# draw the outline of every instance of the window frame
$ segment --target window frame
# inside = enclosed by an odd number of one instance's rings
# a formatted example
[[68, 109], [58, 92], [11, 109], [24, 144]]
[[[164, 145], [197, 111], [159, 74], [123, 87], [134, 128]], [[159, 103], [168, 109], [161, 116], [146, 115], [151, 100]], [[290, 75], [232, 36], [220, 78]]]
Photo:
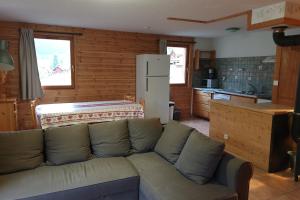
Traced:
[[169, 83], [170, 85], [177, 86], [186, 86], [188, 85], [188, 81], [189, 65], [189, 45], [185, 44], [169, 43], [167, 44], [167, 48], [170, 47], [178, 47], [185, 48], [186, 50], [186, 56], [185, 71], [185, 83]]
[[75, 89], [75, 65], [74, 46], [74, 39], [73, 35], [62, 35], [47, 33], [34, 33], [34, 40], [35, 38], [44, 39], [63, 40], [67, 40], [70, 41], [70, 53], [71, 71], [71, 85], [67, 86], [63, 85], [53, 86], [42, 86], [43, 89], [48, 90], [67, 89]]

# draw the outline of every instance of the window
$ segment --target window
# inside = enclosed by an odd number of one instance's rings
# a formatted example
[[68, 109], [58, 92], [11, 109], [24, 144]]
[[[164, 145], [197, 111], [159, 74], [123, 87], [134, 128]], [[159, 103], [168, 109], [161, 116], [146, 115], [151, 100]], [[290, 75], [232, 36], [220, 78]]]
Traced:
[[50, 37], [46, 37], [40, 36], [42, 37], [35, 37], [35, 44], [36, 52], [37, 56], [38, 68], [41, 84], [45, 88], [59, 88], [57, 87], [66, 88], [74, 88], [74, 78], [72, 64], [72, 37], [58, 37], [54, 38]]
[[170, 55], [170, 84], [185, 84], [186, 82], [186, 74], [187, 54], [187, 48], [185, 47], [172, 46], [168, 46], [167, 49], [167, 54]]

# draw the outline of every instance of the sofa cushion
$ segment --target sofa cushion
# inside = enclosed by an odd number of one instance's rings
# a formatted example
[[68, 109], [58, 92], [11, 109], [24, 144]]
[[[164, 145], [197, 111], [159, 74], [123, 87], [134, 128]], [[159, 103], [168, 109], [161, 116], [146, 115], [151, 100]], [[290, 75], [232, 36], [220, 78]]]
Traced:
[[90, 136], [93, 152], [97, 157], [121, 156], [129, 155], [130, 147], [129, 137], [128, 133], [127, 120], [119, 120], [121, 121], [116, 121], [100, 123], [89, 125], [89, 128]]
[[169, 162], [174, 163], [176, 162], [190, 133], [192, 132], [193, 128], [187, 126], [175, 121], [170, 121], [166, 126], [163, 133], [156, 146], [155, 147], [155, 151], [168, 160]]
[[162, 126], [159, 118], [155, 118], [151, 119], [132, 119], [128, 120], [128, 124], [129, 130], [130, 139], [133, 151], [134, 152], [138, 153], [143, 152], [147, 152], [154, 149], [155, 146], [162, 133]]
[[175, 165], [178, 170], [188, 178], [194, 181], [199, 184], [203, 184], [209, 181], [213, 176], [221, 158], [223, 154], [224, 148], [224, 144], [220, 142], [211, 139], [195, 130], [194, 130], [189, 137]]
[[84, 161], [88, 160], [90, 156], [90, 145], [89, 134], [87, 124], [80, 124], [76, 125], [62, 127], [58, 127], [50, 128], [45, 130], [45, 139], [46, 153], [47, 161], [55, 165]]
[[[17, 199], [43, 200], [48, 199], [55, 200], [59, 199], [70, 200], [76, 200], [87, 199], [91, 200], [106, 199], [105, 196], [112, 200], [119, 199], [124, 199], [117, 196], [122, 197], [121, 193], [128, 197], [125, 200], [136, 200], [138, 196], [139, 177], [135, 169], [132, 165], [126, 158], [116, 157], [110, 158], [97, 158], [82, 162], [56, 166], [44, 166], [31, 170], [0, 176], [0, 200]], [[131, 199], [127, 196], [132, 196]]]
[[40, 165], [43, 161], [43, 137], [42, 130], [35, 129], [37, 130], [30, 130], [11, 132], [2, 132], [0, 135], [0, 174], [13, 172], [21, 170], [31, 169], [36, 167]]
[[211, 182], [204, 185], [198, 184], [184, 177], [175, 167], [160, 156], [154, 152], [139, 154], [135, 154], [128, 157], [128, 158], [132, 163], [138, 171], [140, 175], [140, 195], [141, 199], [152, 200], [197, 200], [201, 199], [210, 200], [237, 200], [237, 194], [230, 189], [222, 185], [215, 183]]

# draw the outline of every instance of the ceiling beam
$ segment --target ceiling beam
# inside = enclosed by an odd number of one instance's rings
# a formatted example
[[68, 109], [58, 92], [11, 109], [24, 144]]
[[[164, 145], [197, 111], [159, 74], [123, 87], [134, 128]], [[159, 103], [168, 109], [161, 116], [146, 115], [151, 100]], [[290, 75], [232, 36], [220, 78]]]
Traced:
[[217, 22], [230, 19], [242, 16], [246, 15], [244, 16], [246, 16], [250, 15], [251, 11], [252, 10], [250, 10], [246, 11], [237, 13], [222, 17], [210, 20], [205, 21], [203, 20], [199, 20], [183, 18], [169, 17], [166, 19], [176, 21], [188, 22], [195, 23], [208, 24]]

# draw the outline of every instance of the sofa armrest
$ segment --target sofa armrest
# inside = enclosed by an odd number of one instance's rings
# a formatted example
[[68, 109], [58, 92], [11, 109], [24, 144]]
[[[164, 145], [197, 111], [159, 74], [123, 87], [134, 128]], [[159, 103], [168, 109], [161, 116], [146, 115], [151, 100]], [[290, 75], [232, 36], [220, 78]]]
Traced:
[[249, 188], [249, 182], [253, 175], [253, 168], [251, 163], [249, 162], [244, 161], [233, 156], [227, 153], [225, 153], [220, 163], [216, 172], [216, 175], [215, 180], [219, 183], [226, 186], [235, 191], [238, 195], [238, 199], [241, 200], [248, 200]]

